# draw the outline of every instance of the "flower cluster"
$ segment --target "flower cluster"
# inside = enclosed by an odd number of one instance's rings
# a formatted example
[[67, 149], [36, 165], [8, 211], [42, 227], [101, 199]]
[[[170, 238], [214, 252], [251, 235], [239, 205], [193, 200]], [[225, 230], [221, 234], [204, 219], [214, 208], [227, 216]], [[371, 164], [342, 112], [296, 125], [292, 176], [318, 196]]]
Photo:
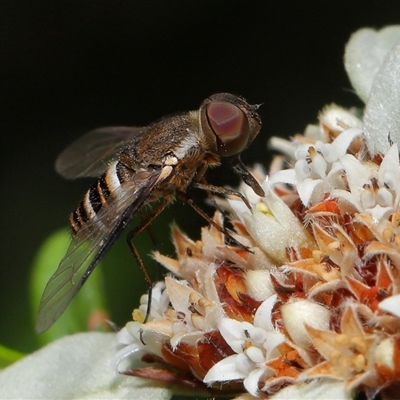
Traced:
[[[251, 210], [240, 200], [232, 197], [222, 204], [229, 210], [232, 228], [228, 236], [213, 226], [202, 228], [201, 240], [193, 241], [175, 226], [171, 229], [178, 259], [155, 253], [155, 259], [172, 273], [153, 289], [150, 318], [144, 323], [149, 298], [143, 295], [141, 307], [133, 312], [133, 319], [118, 333], [120, 348], [113, 361], [117, 369], [126, 373], [190, 387], [202, 387], [218, 393], [247, 393], [243, 398], [271, 398], [275, 393], [318, 383], [319, 389], [337, 383], [344, 397], [349, 398], [362, 389], [370, 399], [382, 390], [389, 398], [400, 385], [400, 170], [398, 140], [400, 121], [390, 110], [399, 104], [400, 46], [400, 30], [395, 26], [377, 33], [371, 30], [361, 31], [353, 37], [347, 48], [346, 67], [354, 86], [368, 105], [363, 116], [356, 110], [347, 110], [335, 105], [324, 108], [319, 116], [319, 125], [309, 125], [303, 134], [288, 140], [273, 138], [269, 145], [283, 154], [274, 159], [268, 177], [258, 167], [254, 172], [262, 184], [266, 197], [260, 198], [243, 186], [239, 189], [249, 200]], [[377, 43], [383, 37], [391, 42], [378, 67], [360, 71], [364, 59], [354, 57], [354, 50], [372, 31]], [[131, 368], [132, 357], [148, 364]], [[213, 216], [216, 224], [223, 226], [222, 215], [218, 212]], [[229, 235], [244, 246], [230, 246]], [[386, 106], [386, 111], [378, 114], [374, 105]], [[374, 78], [359, 80], [363, 73]]]

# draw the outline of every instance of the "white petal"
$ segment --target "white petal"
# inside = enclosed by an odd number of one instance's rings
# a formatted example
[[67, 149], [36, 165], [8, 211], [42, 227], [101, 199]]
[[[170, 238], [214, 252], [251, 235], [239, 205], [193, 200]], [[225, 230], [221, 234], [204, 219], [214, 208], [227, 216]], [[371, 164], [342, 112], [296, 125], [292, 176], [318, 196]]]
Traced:
[[253, 325], [247, 322], [241, 322], [228, 318], [222, 318], [219, 326], [219, 330], [221, 334], [225, 340], [234, 351], [238, 353], [244, 350], [241, 347], [241, 343], [247, 339], [244, 332], [246, 330], [253, 328]]
[[375, 348], [374, 353], [374, 361], [376, 364], [380, 364], [390, 370], [394, 371], [396, 368], [396, 358], [395, 343], [396, 339], [394, 337], [390, 337], [380, 341]]
[[371, 175], [371, 171], [358, 160], [353, 156], [348, 154], [341, 158], [341, 162], [343, 166], [346, 173], [346, 177], [349, 185], [350, 191], [354, 194], [360, 194], [364, 189], [362, 187], [370, 182]]
[[268, 339], [264, 342], [264, 346], [263, 346], [266, 351], [266, 360], [270, 360], [275, 357], [278, 357], [278, 352], [277, 347], [281, 344], [285, 342], [286, 338], [284, 334], [279, 332], [273, 332], [268, 334]]
[[376, 206], [370, 209], [364, 210], [367, 212], [372, 215], [373, 220], [375, 224], [377, 224], [383, 220], [389, 218], [389, 217], [393, 212], [393, 207], [382, 207], [381, 205], [377, 204]]
[[314, 173], [318, 174], [320, 177], [325, 178], [326, 174], [327, 165], [326, 161], [322, 155], [320, 154], [316, 154], [313, 159], [313, 167]]
[[181, 312], [185, 314], [185, 321], [190, 322], [188, 316], [189, 314], [188, 309], [190, 305], [189, 302], [189, 298], [192, 293], [198, 294], [195, 290], [185, 284], [185, 281], [177, 281], [176, 279], [167, 276], [165, 279], [166, 287], [171, 303], [173, 307], [177, 312]]
[[[321, 153], [327, 162], [332, 163], [338, 160], [339, 159], [339, 155], [336, 149], [332, 144], [328, 143], [324, 143], [320, 142], [321, 143], [318, 147], [316, 144], [316, 149]], [[341, 137], [342, 135], [338, 136]]]
[[382, 310], [390, 313], [400, 318], [400, 294], [396, 294], [398, 295], [391, 296], [380, 302], [378, 307]]
[[251, 395], [256, 396], [259, 390], [258, 389], [258, 383], [261, 376], [263, 375], [264, 371], [263, 369], [255, 369], [246, 377], [243, 383], [245, 388]]
[[0, 374], [0, 398], [15, 399], [130, 399], [134, 393], [136, 399], [171, 399], [172, 393], [166, 388], [144, 379], [115, 374], [110, 367], [110, 361], [114, 355], [115, 349], [113, 345], [115, 341], [115, 334], [89, 333], [83, 333], [65, 337], [54, 342], [5, 369]]
[[384, 207], [391, 207], [393, 203], [393, 198], [392, 194], [389, 190], [384, 187], [383, 187], [378, 190], [377, 195], [379, 204]]
[[281, 308], [282, 318], [284, 325], [291, 337], [294, 343], [304, 348], [306, 348], [311, 342], [304, 324], [306, 324], [317, 329], [325, 330], [329, 330], [330, 311], [321, 305], [309, 300], [300, 299], [284, 304]]
[[362, 206], [365, 209], [374, 207], [376, 203], [375, 198], [375, 193], [369, 190], [363, 190], [365, 191], [361, 192], [360, 199]]
[[[301, 182], [297, 186], [297, 190], [300, 198], [302, 202], [305, 206], [308, 206], [313, 198], [316, 201], [322, 200], [323, 192], [319, 193], [317, 189], [319, 188], [323, 188], [323, 179], [314, 179], [308, 178]], [[315, 194], [318, 193], [318, 196]]]
[[261, 363], [265, 361], [265, 359], [264, 352], [259, 348], [255, 346], [250, 346], [250, 347], [246, 349], [245, 353], [250, 360], [255, 363]]
[[235, 200], [228, 198], [228, 202], [234, 213], [243, 223], [244, 221], [244, 216], [247, 215], [251, 215], [251, 212], [242, 200]]
[[258, 301], [262, 301], [266, 299], [270, 296], [274, 294], [275, 292], [271, 279], [269, 270], [263, 269], [258, 270], [247, 270], [245, 273], [245, 281], [247, 290], [247, 294], [254, 299]]
[[362, 124], [361, 120], [354, 115], [351, 111], [337, 105], [333, 103], [325, 107], [319, 115], [319, 119], [322, 124], [327, 125], [331, 129], [337, 131], [342, 132], [347, 128], [361, 128]]
[[310, 177], [311, 173], [311, 168], [309, 164], [306, 159], [299, 159], [296, 163], [294, 168], [296, 175], [297, 178], [300, 182]]
[[400, 137], [400, 44], [397, 44], [389, 54], [374, 81], [370, 97], [364, 115], [364, 130], [367, 141], [368, 148], [372, 155], [379, 153], [385, 154], [390, 149], [390, 142], [399, 143]]
[[272, 190], [267, 180], [263, 185], [265, 196], [263, 199], [264, 204], [269, 212], [265, 213], [254, 210], [253, 215], [244, 215], [246, 228], [254, 240], [260, 248], [276, 261], [283, 263], [286, 259], [286, 247], [298, 248], [304, 246], [314, 246], [314, 242], [312, 238], [297, 218], [290, 209]]
[[273, 329], [271, 314], [277, 299], [277, 295], [274, 294], [267, 299], [260, 305], [255, 314], [254, 321], [254, 325], [262, 328], [268, 331], [272, 331]]
[[399, 155], [399, 151], [397, 143], [396, 143], [391, 146], [389, 150], [385, 155], [379, 168], [378, 177], [378, 184], [383, 187], [387, 185], [390, 189], [399, 191], [400, 178]]
[[298, 181], [296, 175], [296, 173], [294, 169], [287, 169], [285, 170], [280, 170], [274, 173], [270, 176], [269, 181], [271, 185], [275, 185], [277, 183], [286, 183], [292, 185], [296, 185]]
[[279, 151], [281, 153], [292, 159], [296, 158], [295, 157], [295, 146], [293, 146], [292, 142], [288, 140], [278, 137], [273, 136], [275, 137], [271, 137], [268, 143], [268, 147], [273, 150]]
[[335, 151], [338, 155], [339, 156], [343, 156], [346, 154], [349, 147], [353, 140], [363, 134], [362, 129], [358, 128], [351, 128], [341, 133], [334, 141], [331, 145], [335, 150]]
[[236, 366], [238, 370], [242, 372], [247, 376], [255, 367], [255, 363], [243, 353], [239, 353], [235, 359]]
[[400, 40], [400, 26], [389, 26], [377, 31], [370, 29], [362, 29], [358, 31], [351, 36], [350, 40], [346, 46], [345, 55], [345, 67], [350, 80], [358, 95], [366, 103], [370, 95], [374, 79], [385, 58], [394, 45]]
[[133, 343], [124, 347], [115, 353], [111, 361], [111, 365], [116, 372], [122, 372], [132, 367], [131, 363], [128, 359], [135, 355], [140, 359], [139, 352], [143, 354], [144, 353], [143, 348], [143, 344], [142, 346], [138, 343]]
[[221, 382], [232, 380], [240, 379], [244, 379], [247, 375], [238, 369], [236, 362], [237, 355], [232, 355], [222, 360], [216, 364], [210, 369], [206, 375], [203, 380], [204, 383], [210, 383], [218, 381]]
[[360, 199], [361, 201], [360, 196], [356, 196], [350, 192], [346, 190], [340, 189], [335, 189], [331, 191], [331, 196], [340, 199], [347, 201], [350, 204], [359, 212], [361, 212], [365, 211], [362, 205]]

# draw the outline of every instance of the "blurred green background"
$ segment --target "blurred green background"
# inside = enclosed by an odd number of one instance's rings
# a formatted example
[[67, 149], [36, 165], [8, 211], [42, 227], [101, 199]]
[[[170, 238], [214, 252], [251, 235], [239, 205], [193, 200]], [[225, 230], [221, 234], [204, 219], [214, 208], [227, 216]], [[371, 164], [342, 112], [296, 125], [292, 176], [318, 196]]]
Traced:
[[[302, 131], [307, 124], [316, 121], [318, 111], [327, 103], [335, 102], [345, 106], [362, 105], [351, 90], [342, 63], [344, 46], [352, 32], [364, 26], [378, 27], [399, 22], [400, 2], [396, 1], [213, 1], [73, 1], [67, 2], [2, 0], [0, 4], [1, 32], [1, 93], [3, 102], [1, 124], [1, 186], [2, 190], [0, 286], [0, 343], [24, 352], [34, 350], [38, 345], [28, 291], [31, 268], [37, 249], [49, 235], [60, 228], [67, 230], [68, 216], [90, 184], [90, 180], [71, 182], [64, 180], [54, 172], [54, 159], [69, 143], [90, 129], [110, 125], [145, 125], [168, 114], [197, 108], [205, 97], [217, 92], [226, 91], [242, 95], [253, 103], [263, 103], [260, 113], [263, 119], [263, 130], [253, 145], [243, 156], [245, 163], [260, 162], [267, 166], [269, 159], [266, 148], [267, 139], [273, 135], [287, 136]], [[113, 321], [122, 326], [130, 317], [130, 313], [145, 289], [142, 278], [123, 239], [107, 256], [103, 266], [106, 296]], [[164, 253], [173, 254], [169, 238], [169, 224], [173, 219], [194, 238], [198, 238], [199, 227], [205, 223], [187, 206], [175, 204], [154, 223], [153, 229]], [[215, 184], [236, 183], [227, 167], [209, 173], [209, 181]], [[151, 250], [151, 241], [144, 234], [136, 242], [143, 257]], [[146, 266], [153, 264], [149, 258], [144, 257]]]

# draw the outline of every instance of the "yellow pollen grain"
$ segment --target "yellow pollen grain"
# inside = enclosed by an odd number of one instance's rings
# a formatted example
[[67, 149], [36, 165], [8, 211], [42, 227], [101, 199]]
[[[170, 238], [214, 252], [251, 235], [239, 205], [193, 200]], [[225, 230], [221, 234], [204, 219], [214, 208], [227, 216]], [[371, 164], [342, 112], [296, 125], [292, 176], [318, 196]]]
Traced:
[[395, 238], [395, 243], [398, 248], [400, 248], [400, 235], [396, 235]]
[[139, 323], [143, 323], [144, 322], [144, 318], [143, 314], [138, 310], [140, 309], [135, 309], [132, 313], [133, 320], [139, 322]]
[[338, 334], [335, 339], [336, 343], [339, 345], [348, 345], [349, 343], [349, 337], [347, 335], [343, 334]]
[[177, 319], [177, 315], [176, 311], [171, 308], [167, 308], [169, 309], [165, 310], [164, 314], [166, 318], [172, 321], [175, 321]]
[[341, 369], [348, 368], [350, 365], [350, 361], [348, 357], [341, 356], [338, 360], [338, 364]]
[[388, 242], [392, 242], [394, 241], [394, 237], [393, 232], [391, 229], [387, 228], [385, 228], [382, 234], [384, 241]]
[[366, 348], [366, 344], [362, 337], [360, 336], [355, 336], [357, 337], [353, 337], [350, 342], [351, 344], [358, 352], [363, 353], [367, 350]]
[[314, 250], [312, 253], [313, 258], [316, 263], [320, 263], [322, 258], [323, 258], [323, 253], [319, 250]]
[[400, 224], [400, 214], [397, 210], [396, 213], [395, 211], [392, 217], [392, 224], [394, 227], [398, 227]]
[[310, 146], [308, 149], [308, 152], [312, 159], [313, 158], [315, 157], [317, 153], [314, 147]]
[[256, 206], [256, 210], [260, 211], [261, 212], [264, 214], [268, 214], [272, 215], [270, 210], [264, 203], [258, 202]]
[[332, 350], [329, 355], [329, 358], [331, 362], [336, 363], [341, 357], [341, 352], [338, 350]]
[[201, 296], [200, 294], [195, 292], [191, 292], [189, 296], [188, 302], [193, 305], [196, 306], [197, 306], [197, 304], [201, 298]]
[[332, 250], [339, 250], [340, 248], [340, 242], [336, 241], [334, 241], [328, 244], [328, 248]]
[[364, 370], [365, 370], [366, 365], [366, 361], [364, 356], [361, 354], [360, 354], [353, 358], [352, 357], [352, 361], [353, 367], [356, 372], [360, 372]]
[[252, 342], [248, 341], [245, 341], [242, 347], [243, 347], [243, 351], [247, 350], [248, 348], [252, 347]]

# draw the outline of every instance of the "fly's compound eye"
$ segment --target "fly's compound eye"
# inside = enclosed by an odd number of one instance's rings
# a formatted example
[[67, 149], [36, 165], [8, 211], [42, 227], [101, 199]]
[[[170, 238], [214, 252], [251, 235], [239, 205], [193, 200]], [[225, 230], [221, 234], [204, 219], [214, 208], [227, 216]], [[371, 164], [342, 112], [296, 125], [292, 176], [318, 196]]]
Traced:
[[227, 157], [235, 155], [241, 152], [247, 145], [250, 134], [250, 129], [248, 119], [239, 107], [231, 103], [224, 101], [212, 101], [208, 104], [206, 113], [209, 124], [215, 135], [217, 142], [218, 154], [221, 156]]

